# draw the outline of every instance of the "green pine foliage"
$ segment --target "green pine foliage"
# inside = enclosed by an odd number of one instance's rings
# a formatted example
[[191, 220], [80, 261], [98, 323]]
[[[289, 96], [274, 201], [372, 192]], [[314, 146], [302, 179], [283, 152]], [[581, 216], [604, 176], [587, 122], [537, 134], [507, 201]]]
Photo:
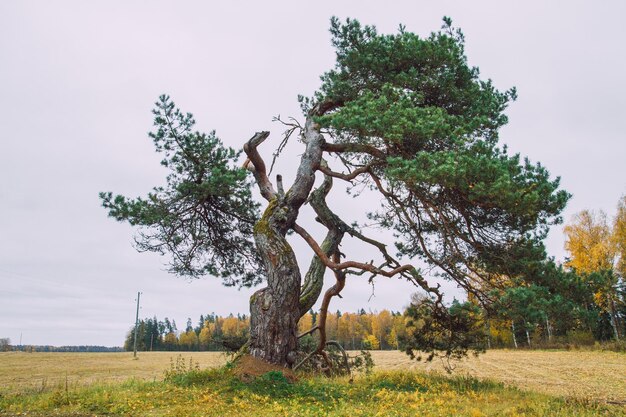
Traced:
[[252, 199], [251, 186], [245, 171], [235, 165], [241, 152], [225, 147], [213, 131], [207, 134], [193, 130], [195, 121], [190, 113], [182, 113], [168, 96], [162, 95], [156, 103], [153, 111], [155, 130], [149, 134], [157, 152], [163, 155], [161, 164], [170, 170], [165, 186], [155, 187], [146, 198], [129, 198], [109, 192], [100, 194], [103, 206], [117, 221], [127, 221], [141, 230], [135, 239], [138, 250], [170, 255], [170, 271], [176, 274], [195, 278], [206, 275], [222, 277], [226, 285], [251, 286], [261, 281], [264, 275], [252, 238], [253, 225], [259, 217], [259, 204]]
[[[486, 350], [486, 336], [482, 322], [480, 309], [469, 302], [462, 303], [456, 300], [445, 310], [436, 307], [431, 299], [424, 297], [415, 297], [405, 312], [407, 331], [401, 338], [401, 343], [410, 357], [419, 360], [431, 361], [436, 357], [442, 357], [446, 359], [461, 359], [471, 350], [476, 355]], [[448, 361], [447, 371], [452, 371]]]
[[424, 39], [401, 28], [395, 35], [379, 35], [374, 27], [364, 26], [354, 20], [332, 20], [331, 32], [337, 52], [337, 67], [324, 75], [322, 87], [311, 101], [326, 102], [334, 109], [320, 118], [320, 122], [337, 142], [369, 145], [383, 150], [383, 155], [376, 156], [369, 153], [355, 153], [348, 159], [355, 164], [373, 164], [372, 170], [385, 180], [389, 194], [382, 209], [372, 214], [373, 218], [397, 232], [397, 245], [401, 253], [410, 257], [420, 256], [425, 261], [441, 268], [443, 275], [464, 283], [469, 264], [474, 271], [508, 272], [516, 261], [527, 259], [541, 260], [546, 256], [540, 243], [550, 225], [561, 221], [559, 215], [570, 195], [559, 188], [559, 179], [551, 180], [548, 171], [539, 164], [533, 164], [498, 147], [498, 129], [508, 121], [504, 112], [509, 102], [517, 97], [515, 88], [500, 93], [491, 82], [479, 79], [479, 68], [469, 67], [464, 51], [463, 33], [451, 27], [451, 19], [445, 18], [442, 30]]

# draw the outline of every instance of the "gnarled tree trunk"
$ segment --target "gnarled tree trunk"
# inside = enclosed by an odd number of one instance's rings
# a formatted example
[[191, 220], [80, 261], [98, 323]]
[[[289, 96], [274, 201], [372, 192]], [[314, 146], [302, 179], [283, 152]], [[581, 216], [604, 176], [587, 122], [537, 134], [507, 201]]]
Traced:
[[[294, 183], [288, 192], [284, 192], [281, 177], [277, 176], [277, 191], [273, 186], [267, 175], [265, 164], [256, 148], [268, 137], [269, 132], [258, 132], [245, 144], [244, 149], [252, 166], [246, 165], [253, 172], [261, 194], [270, 203], [254, 229], [254, 236], [257, 249], [263, 260], [267, 274], [267, 286], [253, 294], [250, 300], [250, 311], [251, 315], [249, 352], [253, 356], [271, 363], [291, 367], [296, 360], [297, 332], [297, 324], [302, 311], [311, 302], [300, 303], [301, 275], [294, 252], [285, 238], [286, 233], [294, 226], [300, 208], [308, 198], [315, 181], [315, 172], [319, 166], [322, 155], [323, 138], [319, 132], [319, 126], [314, 122], [312, 117], [308, 117], [303, 130], [302, 139], [306, 145]], [[314, 285], [309, 289], [307, 285], [308, 299], [314, 300], [318, 285]], [[314, 268], [316, 278], [323, 278], [323, 268]]]
[[280, 215], [281, 209], [277, 203], [273, 201], [255, 227], [255, 240], [257, 248], [263, 259], [267, 272], [267, 286], [253, 294], [250, 300], [251, 321], [250, 326], [250, 354], [265, 361], [289, 367], [293, 365], [296, 356], [295, 352], [297, 344], [297, 324], [300, 317], [300, 294], [301, 276], [294, 252], [277, 226], [277, 219]]

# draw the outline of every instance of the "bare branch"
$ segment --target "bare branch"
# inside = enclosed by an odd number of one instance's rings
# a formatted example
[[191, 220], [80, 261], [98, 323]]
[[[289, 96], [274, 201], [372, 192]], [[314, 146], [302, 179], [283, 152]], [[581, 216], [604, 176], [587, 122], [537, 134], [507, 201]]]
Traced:
[[283, 121], [280, 115], [273, 117], [272, 121], [275, 121], [280, 123], [286, 126], [290, 129], [296, 128], [300, 129], [304, 129], [301, 125], [298, 120], [293, 117], [289, 117], [289, 122]]
[[303, 228], [296, 223], [293, 224], [293, 230], [301, 236], [309, 245], [324, 264], [329, 268], [335, 271], [339, 271], [350, 268], [354, 268], [364, 270], [375, 274], [387, 277], [392, 277], [402, 272], [414, 269], [413, 265], [406, 265], [400, 266], [389, 271], [381, 269], [373, 265], [354, 261], [347, 261], [340, 263], [338, 263], [331, 261], [311, 235]]
[[317, 326], [313, 326], [312, 328], [305, 332], [297, 336], [298, 340], [299, 339], [314, 332], [314, 331], [319, 330], [319, 326], [315, 325]]
[[[423, 236], [423, 231], [420, 223], [421, 219], [417, 216], [418, 225], [410, 220], [411, 216], [407, 212], [404, 204], [400, 201], [398, 197], [384, 188], [381, 179], [369, 171], [369, 174], [372, 178], [378, 189], [387, 199], [397, 213], [406, 220], [405, 224], [413, 230], [413, 235], [416, 237], [421, 249], [426, 257], [432, 264], [436, 265], [454, 279], [458, 284], [469, 292], [480, 295], [477, 291], [469, 287], [467, 284], [456, 278], [458, 274], [455, 273], [456, 269], [453, 271], [450, 266], [441, 261], [434, 256], [428, 248]], [[439, 298], [439, 303], [441, 300], [441, 294], [437, 291]]]
[[[269, 201], [277, 195], [268, 177], [265, 164], [262, 158], [258, 152], [257, 147], [266, 140], [269, 135], [268, 131], [256, 132], [253, 137], [244, 145], [244, 151], [248, 157], [248, 161], [244, 165], [244, 166], [252, 171], [262, 196]], [[249, 168], [249, 164], [252, 164], [253, 169]]]
[[277, 176], [276, 174], [276, 180], [277, 184], [278, 194], [280, 197], [283, 197], [285, 193], [284, 190], [282, 178], [282, 175], [278, 174]]
[[323, 151], [327, 152], [342, 153], [365, 153], [373, 156], [380, 159], [386, 159], [386, 154], [379, 149], [373, 146], [364, 144], [352, 143], [342, 143], [338, 144], [332, 143], [325, 143], [322, 147]]
[[329, 176], [347, 181], [350, 181], [356, 178], [357, 176], [367, 172], [370, 170], [371, 166], [370, 164], [364, 166], [356, 169], [348, 174], [339, 173], [332, 170], [326, 166], [322, 164], [318, 169], [320, 171]]
[[290, 122], [286, 122], [281, 119], [280, 114], [272, 119], [272, 121], [276, 121], [288, 127], [283, 134], [283, 138], [281, 142], [273, 154], [272, 161], [270, 168], [269, 175], [273, 170], [273, 168], [278, 157], [283, 150], [287, 144], [289, 139], [296, 130], [302, 131], [304, 129], [297, 120], [293, 117], [289, 117]]
[[[336, 279], [336, 283], [325, 292], [320, 309], [318, 326], [320, 337], [317, 348], [315, 352], [323, 357], [327, 365], [326, 369], [324, 369], [325, 373], [328, 375], [332, 367], [332, 363], [324, 350], [327, 343], [326, 334], [326, 322], [329, 304], [331, 300], [334, 296], [339, 295], [345, 286], [345, 281], [346, 275], [344, 272], [335, 270], [334, 273]], [[340, 258], [339, 254], [336, 252], [332, 254], [333, 262], [339, 262]]]
[[[322, 291], [324, 276], [326, 265], [314, 254], [301, 289], [300, 300], [300, 312], [302, 316], [314, 305]], [[308, 200], [311, 205], [319, 217], [329, 217], [326, 215], [327, 209], [324, 200], [332, 188], [332, 178], [325, 175], [323, 183], [311, 193]], [[334, 222], [319, 220], [327, 227], [328, 231], [321, 245], [321, 249], [329, 256], [336, 251], [344, 235], [343, 229], [336, 227]], [[320, 164], [325, 165], [326, 162], [322, 159]]]
[[318, 353], [316, 351], [312, 351], [303, 359], [297, 364], [293, 367], [293, 371], [295, 371], [299, 368], [305, 363], [312, 357]]
[[[336, 229], [358, 239], [375, 247], [380, 251], [386, 262], [386, 265], [394, 267], [400, 266], [399, 262], [389, 255], [384, 244], [368, 237], [364, 235], [354, 228], [346, 223], [330, 209], [326, 203], [324, 198], [329, 192], [332, 185], [332, 175], [325, 175], [324, 183], [318, 188], [323, 191], [322, 195], [316, 192], [310, 196], [310, 202], [320, 220], [329, 230]], [[327, 162], [322, 158], [319, 170], [325, 173], [328, 168]], [[370, 172], [366, 169], [361, 172]]]

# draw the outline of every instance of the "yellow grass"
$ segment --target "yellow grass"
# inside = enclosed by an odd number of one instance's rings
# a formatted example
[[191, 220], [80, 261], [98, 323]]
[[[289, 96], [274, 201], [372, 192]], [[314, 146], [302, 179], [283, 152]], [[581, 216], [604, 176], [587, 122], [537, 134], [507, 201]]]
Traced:
[[[548, 394], [585, 399], [626, 403], [626, 354], [613, 352], [589, 351], [536, 351], [514, 350], [492, 350], [477, 357], [470, 357], [456, 364], [453, 375], [469, 375], [479, 378], [487, 378], [518, 387]], [[442, 362], [435, 359], [429, 363], [411, 361], [409, 357], [402, 353], [394, 351], [373, 351], [372, 356], [378, 368], [402, 370], [412, 369], [425, 371], [444, 372]]]
[[[107, 382], [122, 381], [132, 378], [151, 381], [156, 380], [162, 380], [164, 371], [170, 368], [170, 361], [178, 356], [178, 352], [138, 352], [138, 359], [133, 359], [133, 353], [43, 353], [8, 352], [0, 354], [0, 390], [16, 391], [26, 388], [40, 389], [67, 383], [73, 386], [98, 382]], [[199, 364], [200, 368], [215, 367], [225, 364], [227, 360], [225, 353], [213, 352], [179, 352], [186, 360], [192, 359]]]
[[[471, 357], [458, 364], [453, 374], [471, 375], [480, 378], [487, 378], [522, 388], [554, 395], [594, 400], [626, 402], [626, 355], [612, 352], [532, 351], [493, 350], [477, 358]], [[132, 353], [33, 353], [9, 352], [0, 354], [0, 391], [17, 391], [57, 386], [67, 383], [71, 386], [100, 382], [110, 382], [135, 378], [149, 381], [162, 379], [164, 370], [169, 369], [171, 359], [177, 356], [177, 352], [139, 352], [139, 360], [133, 360]], [[378, 370], [406, 370], [411, 369], [435, 372], [443, 372], [442, 364], [436, 360], [431, 363], [419, 363], [411, 360], [403, 353], [391, 351], [373, 351], [372, 354]], [[182, 352], [183, 357], [198, 362], [201, 368], [214, 367], [224, 364], [228, 358], [223, 354], [214, 352]]]

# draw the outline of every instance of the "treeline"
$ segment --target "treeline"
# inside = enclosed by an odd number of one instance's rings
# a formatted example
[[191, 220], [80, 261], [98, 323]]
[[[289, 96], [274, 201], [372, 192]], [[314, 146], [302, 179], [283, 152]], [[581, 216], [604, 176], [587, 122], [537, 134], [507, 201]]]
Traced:
[[[453, 313], [475, 316], [470, 320], [474, 328], [459, 330], [483, 335], [475, 339], [485, 348], [566, 348], [592, 345], [613, 340], [624, 334], [624, 318], [626, 314], [623, 291], [615, 308], [618, 326], [617, 333], [613, 330], [611, 313], [597, 301], [592, 283], [603, 282], [597, 276], [583, 277], [572, 272], [548, 263], [546, 267], [553, 281], [543, 286], [537, 285], [505, 291], [503, 297], [487, 309], [477, 303], [472, 295], [466, 303], [460, 303], [455, 300], [449, 308]], [[429, 317], [416, 318], [413, 309], [422, 302], [420, 296], [414, 296], [408, 308], [403, 313], [384, 310], [376, 313], [366, 313], [363, 309], [358, 313], [328, 313], [326, 327], [327, 338], [338, 342], [347, 350], [370, 349], [374, 350], [405, 349], [416, 333], [425, 331], [423, 322]], [[300, 319], [299, 330], [302, 334], [315, 325], [317, 314], [308, 313]], [[314, 343], [314, 337], [308, 336], [309, 341], [300, 339], [304, 343]], [[614, 346], [621, 351], [625, 349], [623, 342]], [[443, 331], [440, 337], [446, 337]]]
[[[622, 341], [618, 344], [623, 350], [626, 345], [623, 341], [626, 329], [626, 195], [618, 203], [616, 216], [610, 222], [604, 212], [584, 210], [576, 214], [565, 228], [565, 248], [569, 256], [561, 266], [551, 261], [524, 266], [524, 273], [531, 278], [532, 284], [519, 285], [515, 275], [494, 277], [492, 281], [484, 284], [483, 293], [489, 293], [492, 303], [481, 303], [484, 324], [492, 346], [520, 346], [561, 347], [565, 345], [587, 345], [611, 340]], [[468, 300], [478, 304], [471, 295]]]
[[[245, 343], [249, 334], [249, 316], [242, 315], [223, 317], [213, 314], [201, 315], [195, 327], [190, 317], [187, 321], [184, 331], [179, 331], [175, 321], [167, 318], [161, 321], [156, 317], [139, 320], [137, 328], [137, 349], [141, 351], [160, 350], [179, 351], [214, 351], [233, 350]], [[329, 339], [336, 340], [347, 349], [398, 349], [398, 337], [404, 324], [402, 313], [385, 310], [378, 313], [366, 312], [362, 309], [357, 313], [328, 313], [326, 328]], [[313, 327], [317, 322], [318, 313], [311, 310], [300, 319], [299, 331], [303, 333]], [[134, 350], [134, 326], [128, 331], [124, 344], [126, 350]], [[310, 337], [303, 342], [309, 342]]]
[[[603, 271], [584, 274], [549, 261], [540, 266], [536, 271], [533, 284], [522, 286], [514, 286], [501, 288], [491, 304], [478, 304], [471, 295], [469, 301], [476, 306], [480, 316], [478, 322], [485, 327], [486, 347], [499, 347], [560, 348], [573, 346], [592, 345], [596, 343], [622, 339], [625, 330], [624, 323], [626, 308], [623, 285], [607, 285], [615, 278], [609, 273]], [[613, 301], [610, 305], [604, 302], [600, 294], [605, 294], [608, 289], [612, 290], [610, 297]]]
[[[175, 320], [170, 321], [167, 317], [162, 321], [155, 317], [140, 320], [137, 327], [137, 350], [142, 351], [219, 351], [236, 349], [246, 341], [249, 333], [249, 319], [248, 315], [242, 315], [223, 317], [212, 314], [201, 315], [195, 326], [189, 317], [184, 330], [178, 330]], [[133, 326], [127, 334], [124, 344], [124, 349], [130, 351], [134, 349], [134, 336], [135, 326]]]
[[92, 346], [91, 345], [69, 346], [34, 345], [11, 345], [7, 344], [7, 345], [0, 346], [0, 351], [11, 351], [34, 352], [78, 352], [82, 353], [89, 352], [121, 352], [124, 350], [120, 347]]
[[[573, 346], [593, 345], [597, 341], [606, 341], [614, 338], [610, 316], [596, 304], [587, 284], [579, 275], [557, 268], [562, 275], [557, 283], [569, 289], [569, 297], [551, 297], [549, 287], [533, 286], [507, 293], [500, 305], [490, 312], [475, 305], [475, 318], [485, 336], [485, 346], [491, 348], [561, 348]], [[138, 326], [137, 349], [141, 351], [214, 351], [235, 350], [246, 342], [249, 332], [249, 317], [245, 315], [223, 317], [211, 314], [201, 315], [196, 325], [188, 318], [184, 331], [179, 331], [174, 320], [151, 318], [140, 320]], [[367, 312], [363, 309], [356, 313], [336, 311], [328, 313], [326, 327], [327, 339], [339, 342], [346, 350], [405, 350], [405, 342], [412, 332], [419, 331], [419, 324], [405, 312], [383, 310], [379, 312]], [[319, 314], [311, 310], [300, 319], [298, 333], [304, 333], [316, 325]], [[134, 326], [129, 329], [124, 345], [124, 350], [133, 351]], [[300, 343], [314, 345], [316, 336], [305, 336]]]

